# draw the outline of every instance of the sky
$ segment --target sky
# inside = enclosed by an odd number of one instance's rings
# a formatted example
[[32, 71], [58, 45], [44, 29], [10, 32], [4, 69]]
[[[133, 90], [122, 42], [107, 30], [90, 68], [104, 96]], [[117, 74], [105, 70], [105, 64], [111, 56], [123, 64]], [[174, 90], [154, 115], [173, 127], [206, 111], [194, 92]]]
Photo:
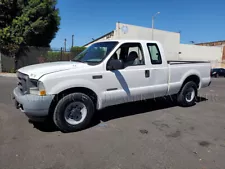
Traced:
[[181, 32], [181, 43], [190, 43], [190, 41], [194, 41], [195, 43], [225, 40], [225, 0], [58, 0], [57, 8], [59, 8], [61, 19], [60, 29], [57, 33], [55, 39], [52, 40], [51, 45], [52, 48], [59, 48], [64, 46], [64, 39], [67, 38], [67, 46], [70, 47], [72, 40], [72, 35], [74, 35], [74, 45], [81, 46], [89, 42], [94, 38], [95, 39], [115, 29], [117, 22], [147, 27], [151, 28], [151, 24], [152, 17], [155, 13], [160, 12], [155, 19], [154, 26], [157, 29], [175, 32]]

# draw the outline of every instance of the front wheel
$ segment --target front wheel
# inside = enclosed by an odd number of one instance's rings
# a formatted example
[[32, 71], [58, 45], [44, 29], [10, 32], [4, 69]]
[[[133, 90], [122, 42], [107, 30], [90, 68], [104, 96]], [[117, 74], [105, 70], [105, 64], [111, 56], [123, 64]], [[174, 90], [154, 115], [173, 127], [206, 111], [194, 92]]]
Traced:
[[53, 116], [53, 120], [57, 127], [63, 132], [73, 132], [81, 130], [87, 127], [90, 123], [94, 113], [94, 106], [93, 102], [90, 98], [90, 97], [85, 94], [81, 93], [74, 93], [66, 96], [61, 99], [58, 103], [55, 109]]
[[195, 103], [197, 99], [197, 87], [196, 83], [195, 83], [191, 81], [189, 82], [188, 82], [183, 86], [181, 90], [178, 94], [177, 99], [178, 104], [184, 107], [189, 107], [195, 105]]

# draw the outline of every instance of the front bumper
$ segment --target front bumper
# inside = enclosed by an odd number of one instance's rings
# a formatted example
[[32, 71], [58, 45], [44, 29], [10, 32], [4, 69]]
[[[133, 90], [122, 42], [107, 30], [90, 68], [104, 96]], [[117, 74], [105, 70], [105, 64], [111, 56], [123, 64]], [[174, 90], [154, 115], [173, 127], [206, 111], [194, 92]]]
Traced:
[[54, 95], [41, 96], [29, 94], [23, 95], [18, 87], [16, 87], [13, 92], [15, 104], [16, 108], [19, 109], [23, 112], [29, 117], [43, 117], [48, 115], [50, 105], [54, 97]]

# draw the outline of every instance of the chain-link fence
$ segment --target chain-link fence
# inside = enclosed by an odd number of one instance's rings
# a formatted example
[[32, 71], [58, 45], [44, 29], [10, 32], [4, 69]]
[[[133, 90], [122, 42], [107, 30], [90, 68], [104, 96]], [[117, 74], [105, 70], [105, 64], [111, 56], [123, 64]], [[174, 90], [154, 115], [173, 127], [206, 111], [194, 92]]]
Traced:
[[[85, 48], [80, 47], [76, 47], [70, 50], [71, 51], [66, 51], [62, 48], [52, 48], [54, 49], [39, 47], [29, 47], [27, 51], [22, 55], [18, 58], [17, 63], [17, 68], [19, 68], [30, 65], [35, 64], [48, 62], [63, 61], [67, 61], [71, 60], [77, 55], [82, 52]], [[1, 59], [0, 57], [1, 63], [0, 61], [2, 72], [15, 72], [14, 68], [15, 66], [15, 61], [12, 57], [8, 57], [4, 55], [0, 55]]]

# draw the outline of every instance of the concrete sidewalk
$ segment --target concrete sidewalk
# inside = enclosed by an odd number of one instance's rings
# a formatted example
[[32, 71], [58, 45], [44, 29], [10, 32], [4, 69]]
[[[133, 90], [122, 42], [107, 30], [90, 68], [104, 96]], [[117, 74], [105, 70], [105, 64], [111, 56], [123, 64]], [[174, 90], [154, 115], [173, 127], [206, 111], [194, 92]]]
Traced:
[[0, 72], [0, 77], [16, 77], [16, 73], [8, 73]]

